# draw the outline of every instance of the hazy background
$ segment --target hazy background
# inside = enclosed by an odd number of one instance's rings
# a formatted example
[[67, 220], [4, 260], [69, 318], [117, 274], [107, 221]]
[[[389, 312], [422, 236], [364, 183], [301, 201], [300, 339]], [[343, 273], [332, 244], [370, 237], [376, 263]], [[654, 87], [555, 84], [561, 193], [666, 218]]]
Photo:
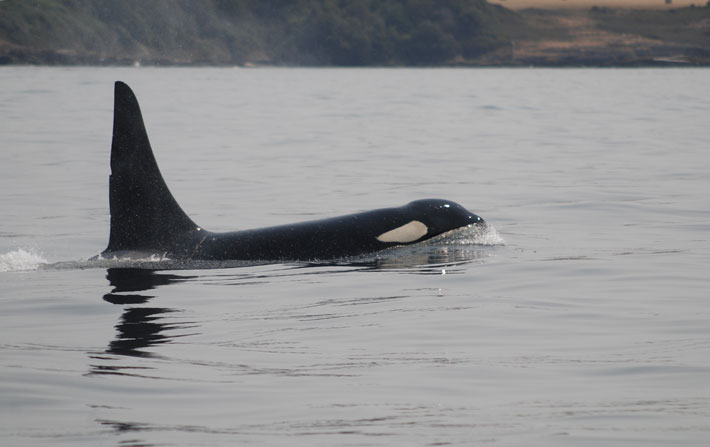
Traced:
[[[310, 0], [281, 1], [269, 0], [207, 0], [197, 3], [187, 0], [122, 1], [84, 0], [8, 0], [0, 2], [0, 64], [79, 65], [146, 65], [409, 66], [629, 66], [710, 65], [710, 7], [688, 7], [690, 3], [608, 1], [514, 2], [507, 0], [494, 4], [481, 0], [356, 0], [346, 1]], [[543, 6], [547, 9], [518, 9], [524, 6]]]

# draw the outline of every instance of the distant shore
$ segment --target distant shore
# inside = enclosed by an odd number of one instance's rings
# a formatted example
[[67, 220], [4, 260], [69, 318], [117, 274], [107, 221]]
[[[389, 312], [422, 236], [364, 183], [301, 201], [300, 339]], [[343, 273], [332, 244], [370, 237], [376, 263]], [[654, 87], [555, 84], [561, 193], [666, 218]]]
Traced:
[[489, 3], [498, 5], [515, 10], [536, 8], [541, 9], [589, 9], [593, 7], [601, 7], [623, 9], [667, 9], [687, 7], [693, 6], [700, 7], [707, 5], [707, 0], [673, 0], [669, 3], [664, 0], [487, 0]]
[[[673, 0], [670, 6], [663, 0], [501, 0], [432, 3], [426, 8], [408, 10], [395, 0], [383, 0], [369, 4], [344, 2], [341, 6], [323, 9], [319, 2], [304, 3], [303, 9], [285, 8], [265, 10], [257, 0], [246, 0], [243, 4], [205, 0], [198, 16], [194, 14], [194, 5], [188, 0], [153, 0], [137, 10], [128, 3], [83, 0], [75, 5], [93, 5], [94, 9], [54, 1], [56, 8], [52, 9], [19, 0], [0, 1], [0, 65], [147, 65], [180, 66], [532, 66], [569, 67], [710, 66], [710, 2], [699, 8], [699, 0]], [[349, 8], [361, 5], [355, 16]], [[243, 5], [236, 9], [225, 9], [226, 5]], [[106, 9], [98, 15], [95, 8]]]
[[[587, 9], [568, 8], [551, 10], [543, 9], [526, 9], [517, 11], [524, 23], [523, 27], [509, 30], [511, 41], [511, 63], [544, 66], [710, 66], [710, 7], [692, 7], [663, 9], [623, 9], [594, 6]], [[591, 0], [587, 3], [604, 3]]]

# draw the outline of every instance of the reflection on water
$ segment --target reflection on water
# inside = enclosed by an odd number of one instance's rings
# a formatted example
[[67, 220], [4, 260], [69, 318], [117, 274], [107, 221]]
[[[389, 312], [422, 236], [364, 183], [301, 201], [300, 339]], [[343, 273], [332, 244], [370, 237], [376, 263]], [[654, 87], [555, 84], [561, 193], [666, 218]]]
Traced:
[[409, 273], [426, 274], [440, 274], [443, 269], [450, 269], [477, 261], [490, 256], [490, 248], [485, 249], [464, 245], [438, 247], [434, 246], [425, 246], [418, 248], [410, 248], [409, 253], [392, 254], [388, 256], [380, 256], [372, 265], [372, 269], [391, 270], [402, 270]]
[[181, 324], [163, 323], [159, 322], [165, 314], [176, 310], [165, 308], [130, 308], [125, 310], [120, 321], [116, 326], [118, 333], [116, 339], [111, 341], [106, 352], [110, 354], [149, 357], [153, 354], [141, 350], [155, 345], [168, 342], [175, 337], [164, 334], [165, 331], [185, 327]]
[[[133, 268], [107, 269], [107, 278], [113, 288], [110, 293], [104, 294], [103, 299], [109, 303], [128, 306], [124, 310], [119, 322], [115, 327], [117, 331], [116, 339], [110, 341], [108, 347], [103, 354], [90, 353], [91, 358], [104, 361], [118, 359], [104, 354], [136, 357], [151, 357], [155, 355], [146, 349], [153, 346], [169, 342], [175, 338], [184, 336], [189, 334], [177, 334], [165, 332], [194, 327], [194, 322], [182, 322], [178, 323], [161, 321], [170, 313], [179, 312], [179, 310], [159, 307], [132, 307], [136, 305], [145, 304], [154, 296], [141, 293], [124, 293], [128, 292], [141, 292], [176, 282], [190, 279], [195, 277], [159, 273], [153, 270]], [[136, 370], [134, 367], [101, 364], [103, 365], [92, 365], [92, 374], [127, 374], [126, 369]]]
[[[127, 357], [157, 357], [151, 348], [170, 342], [179, 337], [194, 335], [194, 330], [188, 334], [183, 330], [195, 328], [196, 322], [176, 321], [175, 316], [181, 309], [161, 307], [152, 307], [148, 304], [155, 296], [148, 291], [164, 286], [197, 278], [197, 276], [163, 273], [158, 270], [132, 267], [107, 268], [107, 277], [112, 289], [101, 298], [108, 303], [123, 306], [123, 311], [117, 324], [115, 339], [110, 341], [105, 351], [101, 353], [91, 352], [89, 357], [100, 362], [91, 366], [91, 374], [137, 375], [137, 371], [151, 368], [126, 364]], [[282, 276], [343, 273], [342, 267], [362, 272], [383, 271], [395, 271], [407, 274], [427, 275], [454, 274], [459, 273], [464, 265], [490, 256], [490, 247], [483, 248], [475, 245], [430, 243], [397, 248], [364, 257], [345, 260], [324, 262], [300, 263], [284, 271], [280, 269], [271, 272], [255, 271], [247, 269], [232, 269], [226, 276], [234, 280], [225, 282], [225, 274], [218, 275], [222, 284], [242, 284], [258, 279], [269, 281]]]
[[110, 293], [104, 295], [103, 299], [111, 303], [123, 305], [130, 304], [142, 304], [148, 301], [152, 296], [141, 294], [125, 294], [122, 292], [139, 292], [154, 289], [159, 286], [193, 278], [192, 276], [182, 276], [170, 274], [162, 274], [152, 270], [137, 268], [109, 268], [107, 271], [107, 278], [112, 286], [114, 287]]

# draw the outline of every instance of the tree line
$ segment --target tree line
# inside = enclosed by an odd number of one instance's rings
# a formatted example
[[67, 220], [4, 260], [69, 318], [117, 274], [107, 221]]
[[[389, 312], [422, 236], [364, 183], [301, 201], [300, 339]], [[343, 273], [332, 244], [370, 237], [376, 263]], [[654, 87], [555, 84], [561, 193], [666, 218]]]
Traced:
[[509, 43], [501, 24], [508, 16], [502, 8], [490, 6], [485, 0], [205, 0], [197, 2], [190, 0], [5, 0], [0, 4], [0, 61], [4, 56], [6, 63], [21, 62], [23, 57], [40, 59], [53, 57], [55, 62], [126, 63], [133, 61], [170, 64], [236, 64], [253, 63], [340, 66], [441, 65], [473, 58]]

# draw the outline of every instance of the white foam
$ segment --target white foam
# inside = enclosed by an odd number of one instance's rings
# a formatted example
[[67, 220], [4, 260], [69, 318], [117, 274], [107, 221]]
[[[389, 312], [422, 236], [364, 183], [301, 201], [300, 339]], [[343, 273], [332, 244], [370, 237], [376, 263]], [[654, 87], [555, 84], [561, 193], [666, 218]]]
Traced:
[[36, 270], [42, 265], [47, 263], [47, 260], [39, 253], [32, 251], [27, 251], [23, 249], [18, 249], [7, 253], [0, 254], [0, 272], [2, 272]]
[[474, 240], [476, 244], [481, 245], [505, 245], [505, 241], [503, 238], [492, 225], [487, 225], [484, 230], [477, 234]]
[[100, 261], [112, 261], [134, 263], [148, 262], [152, 263], [157, 262], [171, 261], [171, 259], [164, 254], [162, 255], [151, 253], [144, 253], [136, 251], [134, 252], [126, 251], [121, 253], [121, 255], [113, 254], [107, 257], [102, 254], [96, 256], [95, 260]]
[[484, 227], [472, 226], [467, 227], [450, 231], [430, 240], [433, 244], [452, 245], [465, 245], [492, 246], [505, 245], [505, 241], [493, 226], [489, 224]]

